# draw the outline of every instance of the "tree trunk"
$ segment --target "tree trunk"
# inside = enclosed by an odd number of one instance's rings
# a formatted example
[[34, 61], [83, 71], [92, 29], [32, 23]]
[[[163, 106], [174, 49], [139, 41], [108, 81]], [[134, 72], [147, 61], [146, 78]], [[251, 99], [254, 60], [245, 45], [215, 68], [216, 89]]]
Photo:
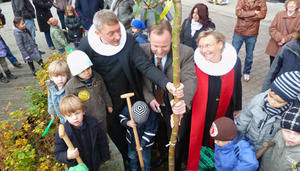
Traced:
[[[179, 87], [180, 81], [180, 54], [179, 50], [180, 38], [181, 25], [182, 15], [182, 9], [181, 0], [173, 0], [174, 7], [175, 11], [173, 27], [172, 32], [172, 45], [173, 61], [172, 65], [173, 69], [173, 81], [175, 88]], [[173, 116], [174, 122], [174, 126], [172, 130], [170, 141], [169, 152], [169, 171], [174, 171], [175, 169], [175, 147], [177, 139], [178, 130], [179, 126], [179, 116], [175, 114]], [[176, 104], [179, 100], [177, 97], [174, 97], [174, 103]]]

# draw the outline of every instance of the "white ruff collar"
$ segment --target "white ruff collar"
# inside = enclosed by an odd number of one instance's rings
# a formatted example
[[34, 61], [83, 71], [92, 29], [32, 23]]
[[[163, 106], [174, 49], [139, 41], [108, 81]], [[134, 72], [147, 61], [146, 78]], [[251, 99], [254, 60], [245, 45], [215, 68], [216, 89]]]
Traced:
[[213, 63], [205, 59], [201, 53], [200, 52], [199, 48], [196, 49], [194, 55], [194, 60], [197, 66], [200, 70], [209, 75], [214, 76], [221, 76], [226, 74], [231, 71], [234, 66], [235, 66], [237, 58], [237, 54], [235, 49], [231, 44], [227, 43], [225, 43], [225, 46], [223, 50], [222, 55], [221, 61], [217, 63]]
[[118, 46], [108, 45], [110, 44], [105, 44], [101, 41], [99, 37], [95, 32], [96, 29], [95, 28], [94, 23], [91, 27], [88, 32], [88, 42], [92, 49], [96, 52], [101, 55], [107, 56], [111, 56], [116, 54], [122, 50], [126, 42], [127, 37], [125, 27], [119, 21], [121, 32], [121, 38], [120, 43]]

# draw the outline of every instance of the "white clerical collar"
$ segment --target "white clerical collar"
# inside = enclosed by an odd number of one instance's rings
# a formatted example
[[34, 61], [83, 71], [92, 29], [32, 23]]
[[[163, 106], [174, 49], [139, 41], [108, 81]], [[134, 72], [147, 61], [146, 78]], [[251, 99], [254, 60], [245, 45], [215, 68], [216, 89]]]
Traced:
[[221, 61], [217, 62], [219, 63], [214, 63], [207, 60], [204, 57], [200, 52], [199, 48], [196, 49], [194, 55], [194, 60], [199, 69], [205, 73], [212, 76], [221, 76], [226, 74], [231, 71], [234, 66], [235, 66], [237, 58], [237, 54], [235, 49], [231, 44], [227, 43], [225, 43], [225, 46], [223, 50], [222, 55]]
[[88, 42], [92, 49], [96, 52], [101, 55], [107, 56], [111, 56], [116, 54], [122, 50], [125, 45], [127, 37], [125, 28], [122, 23], [119, 22], [120, 26], [121, 34], [120, 44], [118, 46], [108, 45], [110, 44], [105, 44], [101, 41], [99, 37], [95, 32], [96, 30], [94, 24], [91, 26], [88, 32]]

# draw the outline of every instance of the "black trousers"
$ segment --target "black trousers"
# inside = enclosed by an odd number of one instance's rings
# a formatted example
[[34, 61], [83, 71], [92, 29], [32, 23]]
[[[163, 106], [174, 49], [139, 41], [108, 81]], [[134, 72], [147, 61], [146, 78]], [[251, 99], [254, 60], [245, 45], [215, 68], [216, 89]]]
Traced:
[[[181, 121], [181, 125], [179, 128], [177, 138], [177, 142], [175, 146], [175, 171], [181, 171], [181, 166], [182, 162], [187, 163], [188, 152], [189, 144], [190, 126], [191, 118], [191, 110], [184, 115], [184, 116]], [[162, 117], [159, 113], [159, 127], [158, 129], [156, 141], [158, 145], [158, 147], [161, 153], [161, 155], [168, 155], [169, 151], [168, 152], [168, 147], [165, 147], [166, 144], [169, 144], [169, 142], [172, 130], [170, 124], [170, 111], [163, 107], [161, 107], [161, 112], [162, 110], [163, 115]]]
[[111, 113], [113, 114], [107, 114], [107, 131], [110, 137], [120, 152], [123, 158], [123, 161], [124, 163], [129, 160], [128, 159], [127, 152], [128, 154], [128, 147], [126, 139], [126, 128], [121, 125], [120, 123], [119, 116], [115, 113]]

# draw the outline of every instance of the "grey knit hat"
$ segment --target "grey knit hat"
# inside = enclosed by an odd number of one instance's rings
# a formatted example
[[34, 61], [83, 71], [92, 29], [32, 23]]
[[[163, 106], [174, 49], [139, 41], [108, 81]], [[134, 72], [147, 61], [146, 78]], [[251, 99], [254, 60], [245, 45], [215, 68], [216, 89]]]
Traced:
[[273, 91], [284, 100], [287, 102], [290, 102], [296, 99], [297, 99], [297, 97], [300, 93], [300, 72], [298, 71], [294, 71], [290, 72], [286, 72], [277, 77], [273, 82], [270, 87], [272, 91]]
[[289, 129], [290, 130], [300, 133], [300, 106], [298, 101], [297, 101], [293, 103], [293, 104], [290, 108], [283, 116], [281, 122], [281, 128]]
[[137, 101], [137, 103], [136, 101], [132, 107], [132, 115], [133, 119], [136, 123], [141, 124], [147, 121], [147, 120], [149, 116], [150, 111], [147, 104], [145, 102], [141, 101]]

